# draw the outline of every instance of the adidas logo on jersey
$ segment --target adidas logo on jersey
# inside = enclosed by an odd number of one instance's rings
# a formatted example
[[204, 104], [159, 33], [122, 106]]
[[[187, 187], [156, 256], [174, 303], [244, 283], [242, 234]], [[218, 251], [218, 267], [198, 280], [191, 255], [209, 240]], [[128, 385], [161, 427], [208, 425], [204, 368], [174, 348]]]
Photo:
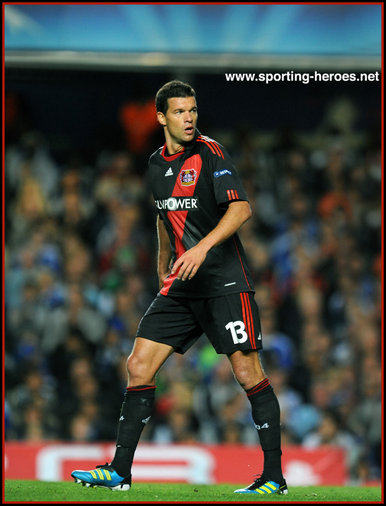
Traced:
[[170, 176], [174, 175], [173, 174], [172, 168], [170, 166], [169, 169], [166, 171], [165, 176], [165, 177]]

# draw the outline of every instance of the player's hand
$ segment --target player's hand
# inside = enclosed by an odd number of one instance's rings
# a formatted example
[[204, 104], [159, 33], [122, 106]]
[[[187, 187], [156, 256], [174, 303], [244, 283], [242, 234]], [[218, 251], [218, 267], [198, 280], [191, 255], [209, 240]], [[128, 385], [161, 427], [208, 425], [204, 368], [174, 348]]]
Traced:
[[199, 244], [188, 250], [178, 258], [178, 260], [174, 263], [171, 274], [178, 273], [176, 278], [183, 281], [192, 279], [195, 275], [205, 259], [207, 254], [207, 250]]

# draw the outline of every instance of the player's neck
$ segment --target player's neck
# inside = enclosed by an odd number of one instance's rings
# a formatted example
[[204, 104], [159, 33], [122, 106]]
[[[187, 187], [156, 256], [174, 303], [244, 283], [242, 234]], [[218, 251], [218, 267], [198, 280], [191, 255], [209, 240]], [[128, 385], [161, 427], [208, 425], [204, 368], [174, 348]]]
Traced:
[[167, 151], [169, 155], [173, 155], [178, 153], [184, 150], [184, 146], [182, 144], [175, 142], [174, 142], [170, 139], [166, 139], [166, 145]]
[[169, 132], [165, 128], [165, 138], [167, 151], [169, 155], [174, 155], [184, 150], [184, 145], [180, 142], [174, 137], [171, 136]]
[[184, 150], [184, 146], [180, 145], [170, 147], [170, 145], [166, 144], [166, 148], [167, 148], [168, 155], [174, 155], [183, 151]]

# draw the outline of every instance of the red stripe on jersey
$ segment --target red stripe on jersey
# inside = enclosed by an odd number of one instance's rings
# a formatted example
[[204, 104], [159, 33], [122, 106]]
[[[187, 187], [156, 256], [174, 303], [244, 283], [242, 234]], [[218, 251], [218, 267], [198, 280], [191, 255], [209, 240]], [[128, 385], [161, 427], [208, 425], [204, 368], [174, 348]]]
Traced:
[[232, 189], [231, 190], [227, 190], [228, 199], [231, 200], [237, 200], [239, 199], [238, 192], [236, 190]]
[[220, 148], [216, 142], [208, 138], [202, 137], [204, 136], [199, 136], [197, 139], [197, 141], [203, 142], [208, 145], [211, 150], [213, 154], [216, 154], [224, 159], [224, 156]]
[[[177, 177], [176, 182], [171, 197], [184, 197], [193, 196], [201, 172], [202, 162], [200, 155], [194, 155], [186, 160], [181, 169]], [[177, 260], [186, 250], [182, 241], [188, 211], [168, 211], [167, 217], [172, 226], [175, 239], [175, 245]], [[160, 293], [163, 295], [167, 295], [171, 286], [177, 277], [178, 273], [177, 271], [174, 275], [170, 275], [165, 279], [163, 288], [162, 288]], [[189, 185], [183, 185], [180, 176], [183, 171], [193, 171], [195, 172], [194, 183]]]
[[202, 139], [207, 142], [211, 144], [215, 150], [217, 154], [223, 158], [224, 160], [224, 155], [217, 142], [212, 139], [208, 137], [204, 136], [200, 135], [202, 136], [199, 136], [199, 139]]
[[207, 143], [208, 141], [213, 147], [218, 155], [218, 156], [222, 156], [220, 157], [224, 158], [223, 154], [218, 145], [213, 141], [209, 141], [211, 140], [207, 139]]
[[[176, 254], [178, 259], [186, 250], [178, 234], [176, 234], [175, 230], [177, 227], [182, 238], [184, 225], [187, 215], [188, 211], [179, 211], [174, 213], [180, 215], [181, 224], [177, 225], [177, 221], [169, 217], [171, 223], [173, 228], [175, 239]], [[164, 281], [164, 285], [160, 293], [163, 295], [167, 295], [171, 286], [177, 277], [178, 271], [172, 275], [169, 275]]]
[[244, 275], [248, 288], [252, 289], [251, 288], [248, 281], [244, 268], [243, 264], [238, 247], [234, 237], [233, 239], [235, 244], [236, 249], [240, 262]]
[[206, 141], [200, 138], [196, 138], [198, 139], [196, 140], [204, 143], [208, 145], [210, 149], [213, 154], [217, 154], [213, 147]]
[[219, 146], [217, 145], [219, 144], [214, 143], [215, 148], [219, 155], [220, 156], [224, 159], [224, 156]]

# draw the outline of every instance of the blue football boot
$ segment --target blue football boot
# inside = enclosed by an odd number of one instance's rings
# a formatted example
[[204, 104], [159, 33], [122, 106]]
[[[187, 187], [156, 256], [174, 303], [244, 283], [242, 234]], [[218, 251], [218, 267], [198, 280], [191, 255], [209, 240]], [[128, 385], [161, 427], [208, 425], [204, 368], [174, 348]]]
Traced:
[[235, 490], [234, 493], [240, 493], [255, 494], [264, 495], [271, 494], [288, 495], [288, 490], [287, 485], [285, 479], [280, 483], [265, 479], [262, 475], [255, 480], [252, 484], [245, 488]]
[[80, 483], [84, 486], [89, 487], [102, 487], [117, 491], [128, 491], [131, 487], [131, 475], [125, 478], [121, 476], [107, 463], [103, 465], [96, 466], [96, 469], [88, 471], [78, 470], [74, 470], [71, 474], [75, 481], [75, 483]]

